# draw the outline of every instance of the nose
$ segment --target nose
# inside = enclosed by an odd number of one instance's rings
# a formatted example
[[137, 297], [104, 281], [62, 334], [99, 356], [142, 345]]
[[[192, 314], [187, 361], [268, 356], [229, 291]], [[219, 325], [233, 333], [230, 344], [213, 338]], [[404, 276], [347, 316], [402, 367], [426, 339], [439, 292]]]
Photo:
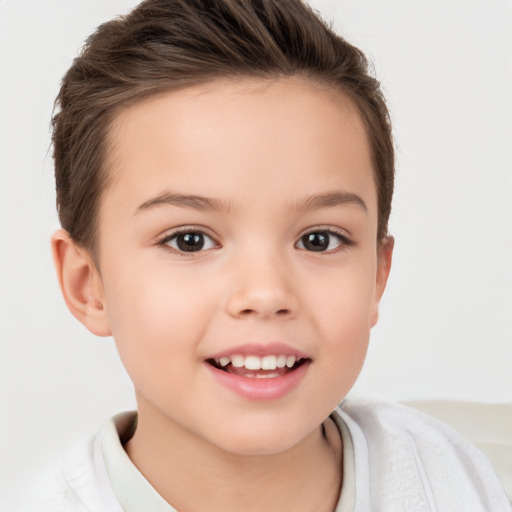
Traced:
[[294, 290], [292, 273], [290, 267], [284, 262], [266, 258], [256, 261], [252, 257], [252, 263], [241, 268], [231, 276], [230, 293], [227, 302], [227, 310], [230, 315], [237, 318], [259, 318], [263, 319], [276, 318], [288, 319], [296, 315], [298, 308], [298, 300]]

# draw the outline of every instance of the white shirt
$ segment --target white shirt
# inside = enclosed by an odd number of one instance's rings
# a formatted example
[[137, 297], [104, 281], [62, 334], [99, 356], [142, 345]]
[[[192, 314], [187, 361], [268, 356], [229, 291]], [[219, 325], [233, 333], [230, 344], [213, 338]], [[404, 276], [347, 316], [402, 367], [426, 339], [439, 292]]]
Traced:
[[[512, 508], [487, 458], [451, 428], [415, 410], [396, 404], [358, 399], [346, 399], [332, 415], [340, 433], [343, 445], [343, 486], [336, 512], [510, 512]], [[46, 474], [38, 484], [47, 498], [35, 498], [19, 503], [13, 511], [30, 512], [175, 512], [174, 508], [163, 499], [132, 463], [122, 446], [134, 433], [136, 424], [136, 413], [124, 413], [115, 417], [93, 438], [68, 452], [57, 470]]]

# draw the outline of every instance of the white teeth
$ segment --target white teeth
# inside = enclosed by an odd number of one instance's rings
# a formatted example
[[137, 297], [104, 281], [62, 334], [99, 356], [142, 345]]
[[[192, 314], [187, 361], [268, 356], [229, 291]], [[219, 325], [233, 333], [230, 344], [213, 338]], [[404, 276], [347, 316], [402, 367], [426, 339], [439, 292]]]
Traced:
[[251, 370], [260, 370], [262, 367], [262, 359], [257, 356], [246, 356], [245, 361], [245, 368]]
[[230, 363], [230, 359], [231, 358], [223, 356], [225, 357], [220, 357], [219, 362], [222, 367], [228, 366], [226, 365]]
[[278, 355], [276, 359], [276, 364], [277, 368], [284, 368], [286, 365], [287, 357], [284, 355]]
[[245, 364], [245, 360], [244, 356], [240, 355], [234, 355], [230, 357], [232, 365], [237, 368], [240, 368], [244, 366]]
[[254, 374], [254, 377], [258, 379], [262, 379], [269, 378], [279, 377], [279, 374], [277, 373], [269, 373], [267, 374]]
[[249, 370], [263, 370], [270, 371], [283, 368], [285, 367], [292, 368], [300, 358], [296, 358], [295, 356], [287, 356], [283, 354], [279, 355], [268, 355], [263, 357], [259, 357], [254, 355], [244, 356], [240, 354], [236, 354], [231, 356], [223, 356], [215, 359], [218, 366], [225, 367], [230, 363], [236, 368], [240, 368], [244, 367]]
[[266, 370], [275, 370], [277, 366], [277, 357], [273, 355], [269, 355], [271, 356], [266, 356], [261, 359], [261, 369]]
[[286, 365], [286, 356], [277, 356], [276, 365], [279, 368], [284, 368]]

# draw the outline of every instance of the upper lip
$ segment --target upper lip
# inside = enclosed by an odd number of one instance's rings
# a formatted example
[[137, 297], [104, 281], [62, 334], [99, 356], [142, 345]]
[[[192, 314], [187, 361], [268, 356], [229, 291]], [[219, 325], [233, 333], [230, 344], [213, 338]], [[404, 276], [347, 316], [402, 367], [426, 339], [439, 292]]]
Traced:
[[236, 345], [218, 352], [209, 356], [207, 359], [218, 359], [221, 357], [228, 357], [233, 355], [252, 356], [264, 357], [270, 355], [279, 355], [294, 356], [298, 359], [305, 359], [310, 357], [307, 354], [289, 345], [279, 342], [272, 342], [270, 343], [251, 343]]

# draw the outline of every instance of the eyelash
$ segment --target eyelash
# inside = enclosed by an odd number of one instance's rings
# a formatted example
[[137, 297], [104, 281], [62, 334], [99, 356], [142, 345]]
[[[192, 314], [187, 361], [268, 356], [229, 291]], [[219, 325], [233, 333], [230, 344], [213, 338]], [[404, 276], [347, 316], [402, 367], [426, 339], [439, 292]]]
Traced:
[[192, 234], [198, 234], [212, 241], [215, 247], [219, 247], [219, 245], [214, 239], [214, 238], [206, 233], [203, 228], [196, 227], [192, 226], [186, 226], [188, 227], [179, 228], [172, 232], [164, 236], [161, 240], [157, 241], [157, 245], [169, 251], [184, 257], [193, 256], [197, 253], [206, 250], [201, 248], [199, 251], [185, 251], [178, 248], [171, 247], [169, 244], [171, 241], [181, 235]]
[[304, 238], [309, 235], [316, 234], [327, 234], [334, 237], [339, 241], [339, 245], [333, 249], [329, 250], [321, 251], [308, 250], [305, 248], [298, 248], [302, 250], [309, 252], [318, 252], [327, 255], [332, 255], [345, 250], [350, 247], [356, 245], [356, 242], [348, 237], [345, 233], [331, 228], [327, 228], [323, 229], [319, 227], [308, 231], [301, 235], [295, 245], [296, 247], [298, 243], [303, 243]]
[[[164, 236], [161, 240], [157, 241], [157, 245], [169, 251], [184, 257], [193, 256], [197, 253], [203, 252], [212, 248], [217, 248], [221, 246], [209, 235], [202, 228], [192, 226], [180, 228]], [[316, 228], [301, 234], [294, 246], [300, 250], [308, 252], [319, 252], [328, 255], [335, 254], [357, 244], [343, 233], [332, 228], [328, 229]], [[191, 234], [201, 235], [211, 241], [215, 245], [206, 249], [201, 248], [197, 251], [187, 251], [172, 247], [169, 244], [172, 240], [177, 239], [177, 236]], [[309, 250], [304, 247], [297, 247], [300, 242], [304, 246], [304, 238], [313, 234], [326, 234], [334, 237], [339, 241], [339, 245], [333, 249], [329, 250]]]

